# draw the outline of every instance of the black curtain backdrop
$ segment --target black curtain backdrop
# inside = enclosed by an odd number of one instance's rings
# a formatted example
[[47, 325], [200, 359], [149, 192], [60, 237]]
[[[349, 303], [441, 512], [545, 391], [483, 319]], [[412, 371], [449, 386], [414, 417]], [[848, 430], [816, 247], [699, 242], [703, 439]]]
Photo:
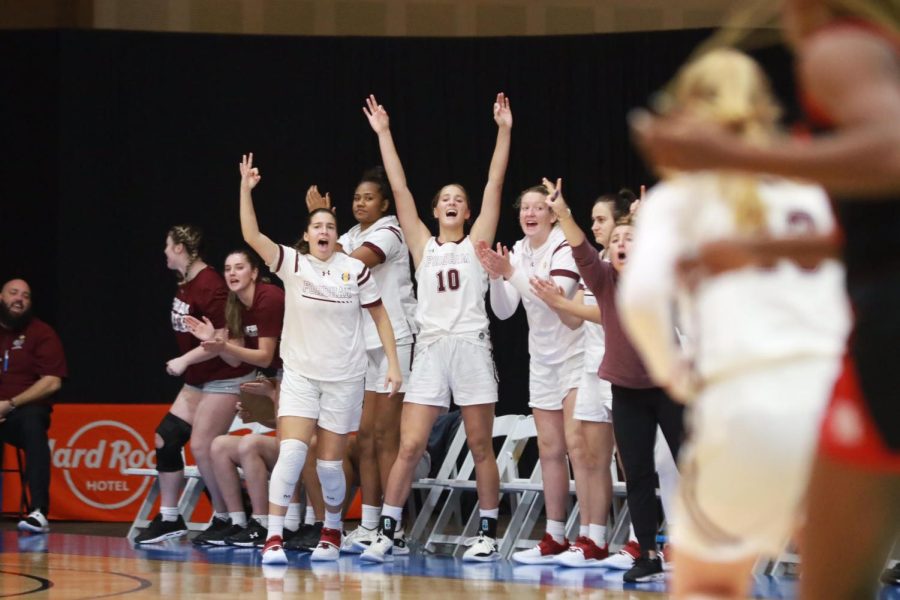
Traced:
[[[291, 244], [300, 235], [305, 217], [304, 191], [313, 182], [335, 198], [341, 232], [353, 224], [348, 203], [363, 170], [380, 162], [377, 141], [361, 111], [366, 94], [374, 92], [390, 113], [394, 137], [423, 218], [428, 218], [431, 197], [445, 182], [464, 183], [478, 208], [496, 133], [490, 110], [497, 91], [510, 96], [515, 123], [498, 240], [510, 245], [521, 236], [512, 202], [520, 190], [538, 183], [542, 176], [561, 177], [578, 222], [587, 227], [591, 202], [598, 194], [654, 181], [630, 145], [625, 115], [663, 85], [708, 31], [686, 31], [584, 36], [468, 39], [309, 38], [85, 31], [0, 32], [3, 91], [0, 101], [3, 141], [0, 252], [3, 280], [22, 275], [32, 283], [36, 314], [55, 326], [63, 339], [71, 372], [60, 399], [73, 402], [172, 402], [181, 382], [164, 374], [164, 362], [176, 354], [168, 313], [176, 284], [163, 259], [165, 233], [172, 224], [190, 222], [204, 227], [208, 239], [207, 261], [220, 269], [226, 253], [241, 243], [238, 216], [238, 162], [243, 152], [253, 151], [264, 178], [254, 195], [261, 228], [275, 240]], [[527, 328], [521, 309], [511, 320], [491, 324], [502, 393], [498, 413], [527, 412]], [[759, 54], [783, 98], [793, 97], [790, 62], [784, 50], [775, 49]]]

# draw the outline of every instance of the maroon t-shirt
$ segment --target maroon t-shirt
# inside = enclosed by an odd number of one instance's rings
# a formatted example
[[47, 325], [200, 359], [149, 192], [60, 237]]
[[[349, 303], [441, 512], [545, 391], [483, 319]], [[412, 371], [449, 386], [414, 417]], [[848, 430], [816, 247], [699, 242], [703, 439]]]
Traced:
[[656, 387], [637, 352], [621, 326], [616, 306], [616, 293], [618, 281], [618, 273], [611, 264], [600, 259], [598, 252], [585, 240], [581, 245], [572, 248], [573, 255], [585, 284], [595, 296], [601, 311], [601, 322], [605, 335], [605, 353], [598, 372], [600, 378], [619, 386], [635, 389], [646, 389]]
[[43, 376], [51, 375], [63, 378], [67, 376], [67, 366], [61, 342], [54, 330], [44, 322], [36, 318], [32, 318], [28, 325], [22, 331], [12, 331], [0, 327], [0, 388], [0, 399], [9, 399], [28, 389]]
[[[283, 290], [275, 285], [267, 283], [257, 283], [253, 300], [252, 306], [244, 308], [242, 314], [242, 324], [245, 347], [251, 349], [259, 349], [258, 341], [260, 337], [270, 337], [279, 340], [282, 332], [285, 302], [285, 294]], [[278, 369], [283, 367], [277, 344], [272, 362], [267, 368]]]
[[[189, 315], [202, 321], [204, 316], [210, 320], [216, 329], [225, 329], [224, 309], [228, 291], [224, 279], [211, 267], [207, 266], [196, 275], [191, 281], [179, 286], [171, 309], [171, 323], [175, 332], [180, 354], [184, 354], [200, 345], [200, 341], [191, 333], [184, 323], [184, 316]], [[206, 382], [233, 378], [245, 375], [254, 369], [245, 363], [233, 368], [217, 357], [190, 366], [185, 370], [184, 379], [187, 384], [201, 386]]]

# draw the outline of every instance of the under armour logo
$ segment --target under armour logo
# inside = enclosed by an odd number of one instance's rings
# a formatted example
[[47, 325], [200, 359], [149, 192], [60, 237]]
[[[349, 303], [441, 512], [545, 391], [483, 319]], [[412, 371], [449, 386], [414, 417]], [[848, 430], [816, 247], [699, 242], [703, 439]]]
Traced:
[[320, 273], [322, 273], [322, 276], [330, 276], [330, 270], [324, 270]]
[[251, 539], [255, 539], [259, 537], [259, 533], [254, 531], [255, 532], [251, 532], [249, 536]]

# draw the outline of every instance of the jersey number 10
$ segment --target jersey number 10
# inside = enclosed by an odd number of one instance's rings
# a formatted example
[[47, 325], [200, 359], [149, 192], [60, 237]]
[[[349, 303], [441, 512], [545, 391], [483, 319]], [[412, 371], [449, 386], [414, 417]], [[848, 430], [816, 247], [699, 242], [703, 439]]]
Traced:
[[[459, 273], [457, 269], [449, 269], [446, 271], [440, 271], [437, 273], [438, 285], [438, 292], [445, 292], [448, 288], [454, 291], [458, 289], [460, 284], [459, 279]], [[446, 286], [445, 283], [445, 272], [446, 274]]]

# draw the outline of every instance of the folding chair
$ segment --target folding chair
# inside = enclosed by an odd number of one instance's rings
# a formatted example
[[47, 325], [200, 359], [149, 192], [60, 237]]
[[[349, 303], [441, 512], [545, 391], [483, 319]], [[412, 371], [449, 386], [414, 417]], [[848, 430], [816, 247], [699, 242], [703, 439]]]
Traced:
[[[430, 511], [422, 510], [409, 534], [410, 539], [420, 540], [429, 523], [430, 517], [442, 493], [447, 492], [447, 498], [423, 544], [425, 552], [434, 552], [436, 544], [450, 544], [454, 546], [453, 554], [459, 554], [466, 539], [474, 530], [477, 519], [477, 509], [473, 510], [461, 535], [447, 534], [447, 525], [454, 516], [463, 517], [460, 500], [464, 491], [475, 491], [474, 470], [474, 459], [469, 451], [456, 475], [451, 477], [438, 477], [420, 480], [417, 484], [431, 488], [424, 506], [431, 506]], [[511, 435], [517, 423], [525, 417], [519, 415], [506, 415], [495, 418], [492, 433], [493, 438], [502, 440], [500, 449], [497, 453], [498, 470], [502, 473], [506, 470], [509, 459], [513, 454], [511, 447]], [[455, 446], [455, 438], [447, 457], [458, 457], [463, 445]]]
[[[20, 488], [18, 512], [5, 512], [1, 514], [12, 516], [19, 518], [23, 518], [27, 515], [29, 506], [28, 489], [25, 477], [25, 459], [24, 450], [9, 444], [14, 450], [16, 461], [15, 467], [7, 467], [4, 463], [5, 453], [5, 445], [0, 441], [0, 476], [8, 473], [13, 474], [17, 474]], [[2, 498], [2, 485], [0, 485], [0, 498]]]

